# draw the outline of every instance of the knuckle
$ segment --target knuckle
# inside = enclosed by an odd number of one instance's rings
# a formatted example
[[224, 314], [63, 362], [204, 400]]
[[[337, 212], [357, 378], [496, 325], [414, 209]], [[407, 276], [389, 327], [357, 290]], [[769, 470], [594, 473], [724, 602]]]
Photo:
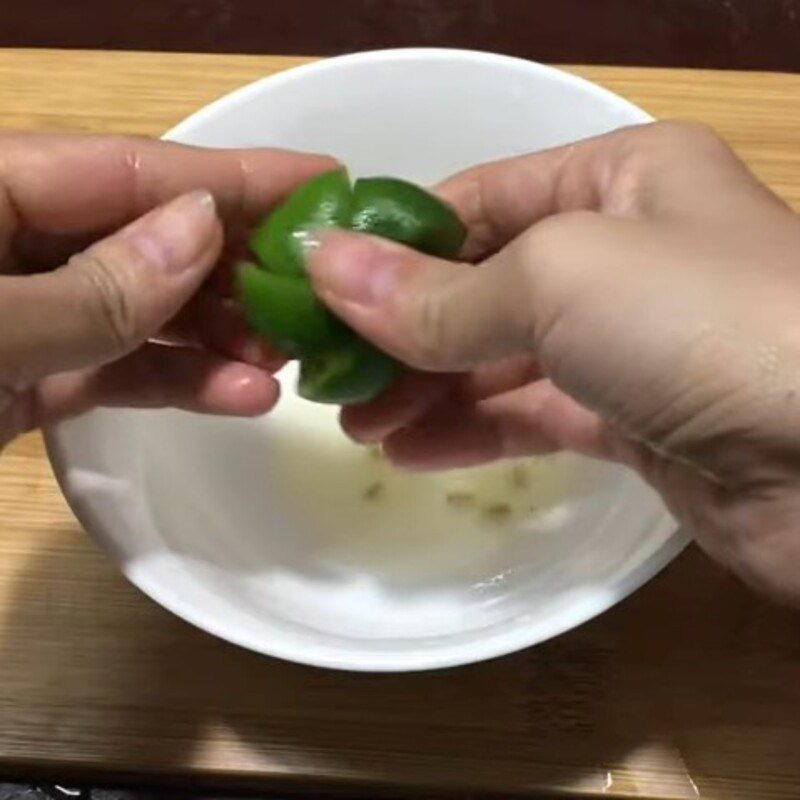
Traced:
[[621, 146], [612, 165], [613, 179], [605, 205], [612, 211], [634, 216], [658, 206], [656, 198], [665, 178], [674, 174], [691, 176], [696, 168], [704, 168], [709, 164], [724, 164], [736, 159], [732, 149], [711, 126], [697, 121], [667, 120], [628, 129], [621, 139]]
[[727, 148], [726, 144], [713, 127], [705, 123], [693, 120], [670, 120], [657, 123], [653, 126], [654, 133], [659, 136], [672, 142], [680, 142], [688, 146]]
[[137, 344], [137, 323], [135, 310], [120, 280], [121, 271], [91, 250], [73, 256], [68, 263], [68, 267], [84, 282], [87, 311], [95, 320], [99, 329], [107, 335], [115, 351], [125, 353]]
[[529, 325], [526, 335], [530, 343], [540, 344], [567, 308], [575, 305], [580, 297], [585, 296], [590, 279], [591, 270], [587, 270], [586, 245], [597, 238], [604, 220], [596, 211], [577, 210], [549, 217], [536, 224], [517, 244], [521, 251], [512, 256], [511, 263], [515, 265], [512, 310], [517, 308], [519, 318], [514, 324], [519, 328]]
[[536, 266], [537, 273], [548, 270], [549, 266], [554, 266], [564, 260], [563, 255], [574, 248], [576, 240], [598, 220], [597, 212], [585, 210], [575, 210], [548, 217], [539, 222], [530, 229], [524, 238], [525, 257], [522, 264], [530, 268]]
[[473, 271], [473, 267], [462, 264], [452, 264], [434, 283], [418, 287], [407, 293], [403, 293], [405, 308], [398, 308], [396, 318], [402, 321], [403, 337], [408, 344], [407, 358], [419, 369], [435, 371], [458, 369], [460, 355], [463, 349], [463, 326], [460, 322], [469, 311], [466, 307], [465, 294], [469, 296], [470, 288], [464, 280], [466, 270]]
[[656, 147], [658, 151], [663, 151], [673, 157], [679, 157], [694, 153], [714, 154], [718, 155], [731, 152], [730, 147], [712, 126], [702, 122], [690, 120], [669, 120], [651, 124], [646, 127], [646, 142]]
[[436, 370], [446, 365], [448, 361], [448, 352], [451, 347], [444, 302], [438, 293], [426, 293], [417, 297], [414, 303], [411, 324], [412, 357], [416, 367], [427, 370]]

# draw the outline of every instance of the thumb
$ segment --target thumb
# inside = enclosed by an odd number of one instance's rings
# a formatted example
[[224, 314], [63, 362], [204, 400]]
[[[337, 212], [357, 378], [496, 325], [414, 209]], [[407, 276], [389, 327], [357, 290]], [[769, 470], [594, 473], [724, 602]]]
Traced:
[[97, 243], [56, 271], [33, 276], [0, 277], [0, 318], [4, 319], [0, 347], [0, 384], [23, 385], [46, 374], [102, 363], [125, 355], [157, 332], [191, 298], [219, 257], [223, 237], [221, 224], [216, 214], [213, 197], [206, 191], [195, 191], [153, 210], [117, 233]]
[[338, 231], [325, 231], [308, 251], [308, 266], [317, 294], [339, 316], [360, 333], [383, 349], [415, 368], [432, 371], [464, 371], [491, 360], [531, 350], [537, 322], [537, 307], [531, 303], [530, 275], [524, 270], [514, 244], [480, 266], [444, 261], [426, 256], [386, 240]]

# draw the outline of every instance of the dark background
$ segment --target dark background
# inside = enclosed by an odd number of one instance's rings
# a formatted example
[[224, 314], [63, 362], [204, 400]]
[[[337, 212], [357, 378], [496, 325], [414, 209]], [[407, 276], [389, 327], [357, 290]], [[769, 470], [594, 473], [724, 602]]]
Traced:
[[800, 71], [800, 0], [137, 0], [127, 3], [116, 0], [0, 0], [0, 46], [65, 47], [323, 55], [371, 48], [405, 46], [446, 46], [492, 50], [548, 62], [625, 64]]
[[[489, 50], [551, 62], [772, 70], [800, 72], [800, 0], [131, 0], [0, 0], [0, 47], [52, 47], [240, 53], [322, 55], [385, 47], [440, 46]], [[73, 789], [0, 783], [0, 800], [79, 800], [152, 800], [167, 796], [161, 791], [129, 792]]]

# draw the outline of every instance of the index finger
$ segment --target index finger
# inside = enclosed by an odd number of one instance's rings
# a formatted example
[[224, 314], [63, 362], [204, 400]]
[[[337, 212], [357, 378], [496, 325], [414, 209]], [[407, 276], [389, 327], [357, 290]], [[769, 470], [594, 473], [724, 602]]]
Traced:
[[434, 191], [452, 206], [467, 227], [468, 235], [461, 255], [468, 260], [484, 258], [505, 245], [537, 221], [556, 213], [579, 209], [596, 210], [601, 202], [602, 169], [610, 153], [619, 148], [619, 140], [612, 134], [559, 147], [479, 165], [461, 172], [439, 184]]
[[718, 195], [732, 198], [743, 190], [751, 193], [756, 182], [726, 144], [712, 130], [699, 123], [661, 122], [630, 127], [561, 147], [481, 165], [458, 174], [439, 185], [437, 194], [452, 205], [470, 231], [461, 256], [470, 261], [485, 257], [498, 250], [544, 217], [565, 212], [585, 210], [626, 217], [671, 213], [708, 214], [708, 197]]
[[26, 229], [49, 234], [75, 234], [119, 227], [175, 196], [200, 188], [213, 192], [222, 218], [241, 217], [249, 221], [265, 211], [297, 185], [320, 171], [334, 167], [336, 162], [330, 158], [269, 149], [206, 149], [152, 139], [132, 137], [31, 134], [4, 134], [0, 138], [0, 219], [11, 220], [2, 228]]

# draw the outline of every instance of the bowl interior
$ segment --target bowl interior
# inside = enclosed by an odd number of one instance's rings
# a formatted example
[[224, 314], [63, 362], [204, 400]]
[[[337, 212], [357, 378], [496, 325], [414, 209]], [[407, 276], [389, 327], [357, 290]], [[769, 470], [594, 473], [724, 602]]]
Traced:
[[[684, 545], [656, 495], [627, 470], [567, 455], [435, 476], [398, 474], [372, 454], [347, 442], [338, 429], [334, 410], [305, 403], [293, 396], [293, 369], [286, 370], [284, 396], [276, 413], [258, 421], [232, 421], [177, 412], [94, 411], [51, 430], [48, 442], [62, 486], [83, 523], [116, 555], [128, 577], [163, 605], [210, 632], [261, 652], [317, 665], [366, 670], [422, 669], [475, 661], [539, 642], [596, 615], [644, 582]], [[562, 73], [513, 59], [452, 51], [397, 51], [335, 59], [258, 82], [206, 108], [170, 132], [170, 139], [206, 146], [280, 146], [335, 154], [356, 174], [385, 173], [429, 183], [470, 164], [554, 145], [648, 119], [647, 115], [616, 96]]]

